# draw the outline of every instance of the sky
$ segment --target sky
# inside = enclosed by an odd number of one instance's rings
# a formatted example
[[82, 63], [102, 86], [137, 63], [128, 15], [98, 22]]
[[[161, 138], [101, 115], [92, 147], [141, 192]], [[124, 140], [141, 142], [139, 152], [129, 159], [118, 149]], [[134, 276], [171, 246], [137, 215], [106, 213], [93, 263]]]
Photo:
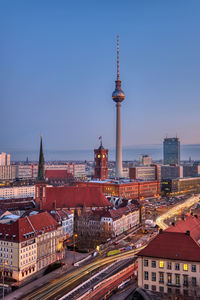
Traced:
[[42, 132], [45, 149], [52, 150], [93, 149], [99, 145], [98, 137], [102, 136], [104, 145], [109, 148], [113, 148], [115, 144], [115, 128], [116, 108], [111, 96], [115, 87], [116, 71], [116, 35], [120, 35], [120, 78], [122, 82], [122, 88], [126, 96], [121, 108], [122, 120], [122, 146], [161, 144], [165, 136], [179, 136], [182, 144], [200, 144], [200, 125], [200, 33], [200, 0], [129, 0], [74, 1], [62, 0], [0, 0], [0, 147], [0, 151], [39, 149], [39, 139]]

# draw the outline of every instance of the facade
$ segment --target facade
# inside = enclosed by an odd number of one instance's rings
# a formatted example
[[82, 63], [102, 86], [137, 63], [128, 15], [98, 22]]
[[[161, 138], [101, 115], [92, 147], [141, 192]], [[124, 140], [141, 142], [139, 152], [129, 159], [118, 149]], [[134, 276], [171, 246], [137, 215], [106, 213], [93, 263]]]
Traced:
[[15, 180], [16, 176], [16, 166], [14, 165], [0, 165], [0, 180]]
[[102, 141], [99, 148], [94, 150], [94, 159], [95, 163], [94, 174], [94, 178], [98, 179], [103, 180], [108, 178], [108, 150], [103, 148]]
[[10, 164], [10, 154], [7, 154], [3, 152], [0, 154], [0, 166], [9, 166]]
[[137, 166], [129, 168], [129, 175], [130, 179], [141, 180], [147, 181], [160, 180], [160, 166], [158, 165], [146, 165], [142, 166]]
[[183, 166], [173, 165], [165, 165], [161, 166], [161, 176], [162, 180], [167, 179], [171, 179], [182, 178], [183, 176]]
[[139, 226], [140, 222], [140, 213], [138, 207], [133, 204], [129, 204], [128, 206], [116, 209], [112, 209], [105, 211], [98, 211], [100, 210], [84, 213], [78, 217], [77, 222], [76, 230], [79, 237], [86, 238], [93, 240], [94, 244], [98, 245], [100, 243], [105, 242], [109, 238], [115, 237], [132, 228]]
[[21, 165], [16, 165], [16, 178], [21, 179], [19, 180], [24, 179], [36, 179], [38, 174], [38, 165], [28, 164], [30, 165], [26, 164], [23, 164], [25, 165], [19, 164]]
[[4, 265], [4, 276], [19, 281], [23, 280], [32, 275], [41, 269], [58, 260], [63, 258], [64, 254], [59, 246], [62, 241], [62, 227], [55, 221], [51, 215], [46, 212], [24, 218], [20, 218], [16, 221], [9, 224], [0, 224], [0, 262], [1, 266]]
[[67, 164], [57, 165], [45, 165], [45, 170], [58, 170], [56, 171], [63, 170], [67, 170], [67, 174], [69, 175], [70, 173], [73, 177], [78, 178], [84, 178], [86, 175], [86, 169], [85, 164], [65, 163]]
[[200, 164], [196, 163], [192, 164], [194, 165], [183, 165], [183, 177], [191, 177], [200, 176]]
[[63, 236], [64, 240], [68, 239], [68, 238], [73, 236], [74, 230], [74, 214], [70, 211], [66, 209], [58, 209], [54, 211], [50, 211], [50, 213], [57, 222], [62, 224], [63, 232]]
[[125, 95], [121, 88], [121, 82], [119, 74], [119, 35], [117, 38], [117, 79], [115, 82], [115, 89], [113, 93], [112, 94], [112, 98], [113, 100], [116, 104], [116, 149], [116, 159], [115, 174], [116, 178], [120, 178], [123, 177], [122, 162], [122, 152], [121, 133], [121, 111], [120, 113], [121, 102], [124, 100], [125, 96]]
[[5, 187], [0, 188], [0, 199], [5, 199], [20, 198], [35, 197], [35, 186], [31, 186], [31, 185], [29, 186], [14, 186], [5, 188]]
[[196, 299], [200, 297], [200, 247], [199, 243], [200, 235], [200, 225], [199, 216], [193, 217], [191, 216], [183, 220], [161, 233], [153, 240], [149, 243], [147, 247], [138, 253], [138, 285], [145, 289], [175, 297], [182, 295], [186, 297], [197, 297]]
[[180, 164], [180, 142], [179, 138], [175, 137], [177, 138], [165, 138], [163, 144], [164, 163], [164, 165], [173, 164]]
[[146, 181], [124, 180], [114, 180], [96, 181], [92, 180], [94, 181], [82, 182], [77, 182], [73, 184], [80, 187], [83, 186], [100, 188], [103, 193], [108, 196], [113, 196], [118, 197], [120, 196], [128, 199], [132, 198], [133, 199], [140, 199], [144, 197], [154, 197], [159, 195], [161, 191], [160, 186], [160, 181], [156, 180], [152, 181]]
[[140, 164], [144, 166], [146, 166], [147, 164], [147, 166], [152, 164], [152, 158], [148, 155], [141, 155], [140, 158]]

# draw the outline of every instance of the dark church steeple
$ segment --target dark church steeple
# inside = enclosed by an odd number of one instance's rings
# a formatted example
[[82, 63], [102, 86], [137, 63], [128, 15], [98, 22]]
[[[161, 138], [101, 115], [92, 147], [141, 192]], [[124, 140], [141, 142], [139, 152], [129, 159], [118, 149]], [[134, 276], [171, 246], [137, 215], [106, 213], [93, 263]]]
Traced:
[[42, 136], [40, 136], [40, 148], [39, 159], [38, 174], [38, 180], [40, 181], [44, 181], [45, 177], [44, 179], [45, 176], [44, 175], [44, 158], [43, 151], [42, 140]]

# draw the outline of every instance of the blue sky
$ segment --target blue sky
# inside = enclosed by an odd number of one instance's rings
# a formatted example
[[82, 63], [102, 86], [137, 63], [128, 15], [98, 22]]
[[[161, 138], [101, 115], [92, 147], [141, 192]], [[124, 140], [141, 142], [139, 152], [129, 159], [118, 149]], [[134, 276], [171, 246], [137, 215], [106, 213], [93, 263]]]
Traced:
[[200, 143], [199, 131], [200, 127], [199, 113], [200, 109], [200, 17], [200, 0], [172, 0], [165, 1], [157, 0], [103, 1], [31, 0], [0, 0], [0, 100], [1, 104], [0, 133], [0, 152], [15, 149], [33, 150], [39, 148], [39, 134], [43, 134], [46, 150], [92, 149], [98, 145], [98, 137], [103, 135], [103, 142], [106, 147], [115, 147], [115, 105], [111, 97], [116, 77], [116, 34], [120, 34], [120, 76], [126, 97], [122, 105], [122, 140], [124, 146], [162, 143], [163, 137], [178, 135], [184, 144]]

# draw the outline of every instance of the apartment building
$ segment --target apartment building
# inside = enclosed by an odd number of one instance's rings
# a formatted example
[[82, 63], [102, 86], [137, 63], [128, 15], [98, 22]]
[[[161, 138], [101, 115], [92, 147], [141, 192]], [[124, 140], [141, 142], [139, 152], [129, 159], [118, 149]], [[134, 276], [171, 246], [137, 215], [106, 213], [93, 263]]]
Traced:
[[165, 231], [161, 231], [158, 236], [149, 243], [147, 247], [138, 253], [138, 285], [144, 289], [178, 297], [180, 295], [196, 297], [200, 297], [200, 243], [199, 245], [200, 237], [200, 222], [198, 216], [191, 216], [175, 224]]
[[0, 224], [0, 265], [4, 270], [4, 276], [19, 281], [23, 280], [32, 275], [41, 269], [46, 267], [50, 264], [64, 257], [64, 253], [62, 247], [61, 248], [63, 233], [62, 228], [48, 212], [38, 213], [38, 214], [21, 218], [14, 222], [7, 224]]

